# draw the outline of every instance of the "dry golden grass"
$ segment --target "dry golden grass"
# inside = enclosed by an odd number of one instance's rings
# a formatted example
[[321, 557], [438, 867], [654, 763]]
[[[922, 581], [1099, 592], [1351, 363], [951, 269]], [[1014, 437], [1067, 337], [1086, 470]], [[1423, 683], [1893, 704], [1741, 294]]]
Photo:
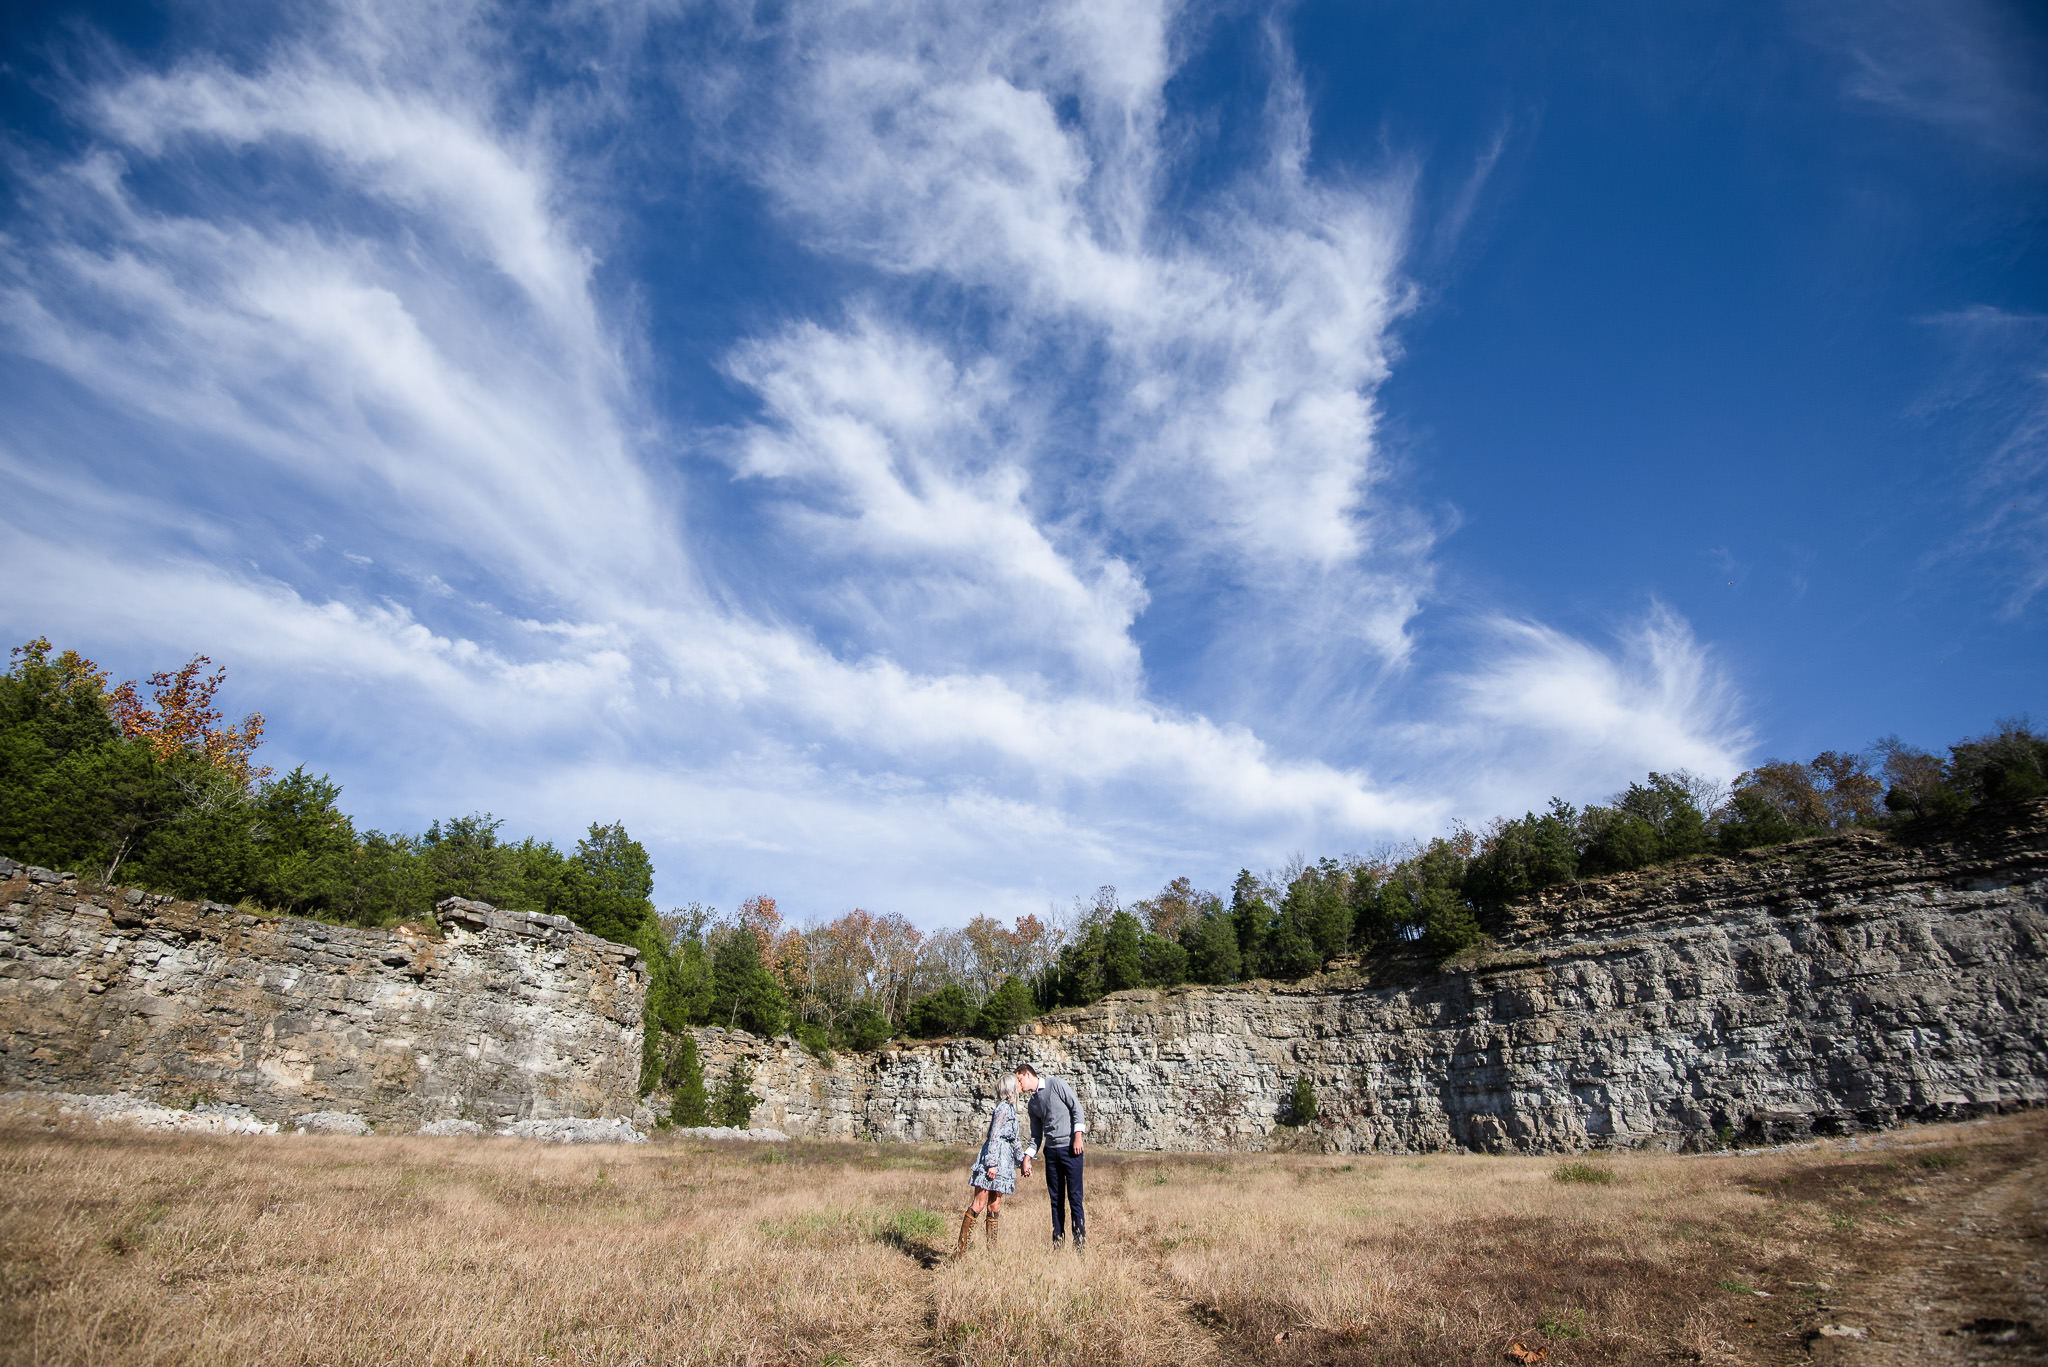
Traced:
[[933, 1267], [930, 1253], [951, 1246], [965, 1192], [961, 1153], [885, 1146], [659, 1143], [642, 1148], [551, 1148], [514, 1142], [341, 1137], [217, 1138], [18, 1126], [0, 1135], [0, 1364], [582, 1364], [1081, 1363], [1117, 1367], [1214, 1362], [1496, 1363], [1513, 1340], [1543, 1348], [1549, 1363], [1734, 1360], [1759, 1289], [1848, 1264], [1886, 1235], [1890, 1193], [1949, 1174], [1917, 1163], [1914, 1142], [1977, 1153], [2041, 1135], [2038, 1118], [1904, 1137], [1906, 1147], [1856, 1154], [1829, 1147], [1731, 1158], [1614, 1155], [1609, 1184], [1558, 1181], [1556, 1158], [1093, 1155], [1090, 1165], [1090, 1249], [1086, 1259], [1048, 1254], [1042, 1184], [1032, 1180], [1009, 1205], [1002, 1248]]

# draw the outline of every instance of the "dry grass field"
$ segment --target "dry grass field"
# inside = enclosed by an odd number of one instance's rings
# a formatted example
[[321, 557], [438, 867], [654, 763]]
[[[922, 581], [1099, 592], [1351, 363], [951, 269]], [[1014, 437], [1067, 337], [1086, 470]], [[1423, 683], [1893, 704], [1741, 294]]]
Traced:
[[[551, 1148], [508, 1141], [317, 1137], [203, 1138], [20, 1123], [0, 1133], [0, 1361], [9, 1364], [872, 1364], [1503, 1363], [1518, 1349], [1549, 1363], [1888, 1361], [2040, 1360], [2041, 1212], [2048, 1123], [2038, 1115], [1902, 1132], [1854, 1150], [1836, 1145], [1732, 1156], [1598, 1155], [1574, 1174], [1560, 1158], [1090, 1155], [1091, 1243], [1085, 1259], [1048, 1252], [1042, 1183], [1026, 1182], [1005, 1218], [1003, 1246], [954, 1263], [931, 1256], [953, 1242], [966, 1154], [890, 1146], [661, 1142], [638, 1148]], [[1909, 1356], [1883, 1355], [1916, 1323], [1926, 1341]], [[1866, 1340], [1814, 1335], [1836, 1321], [1868, 1329]]]

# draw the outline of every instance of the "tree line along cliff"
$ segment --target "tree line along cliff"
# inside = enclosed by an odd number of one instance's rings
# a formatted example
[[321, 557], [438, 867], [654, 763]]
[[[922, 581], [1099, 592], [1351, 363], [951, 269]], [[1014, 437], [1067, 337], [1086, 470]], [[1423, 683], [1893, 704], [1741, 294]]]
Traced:
[[1980, 809], [2048, 792], [2048, 742], [2019, 720], [1933, 755], [1889, 739], [1861, 753], [1826, 752], [1805, 763], [1768, 761], [1726, 790], [1686, 773], [1653, 773], [1602, 803], [1567, 803], [1371, 856], [1329, 857], [1259, 876], [1242, 869], [1226, 894], [1203, 891], [1184, 878], [1127, 905], [1108, 887], [1063, 913], [1002, 923], [984, 915], [926, 934], [900, 916], [857, 910], [796, 925], [764, 894], [724, 915], [698, 904], [656, 913], [651, 859], [620, 823], [595, 822], [569, 849], [535, 837], [510, 840], [490, 813], [451, 817], [415, 835], [361, 828], [340, 807], [338, 786], [301, 768], [279, 777], [256, 763], [262, 716], [227, 722], [217, 701], [225, 674], [200, 657], [141, 683], [114, 685], [91, 662], [40, 639], [18, 649], [0, 685], [0, 851], [158, 893], [222, 899], [252, 913], [288, 912], [343, 926], [433, 925], [433, 905], [452, 894], [550, 916], [638, 950], [649, 980], [639, 1084], [684, 1120], [694, 1119], [705, 1074], [692, 1031], [710, 1025], [799, 1041], [822, 1066], [835, 1049], [870, 1050], [891, 1039], [1002, 1038], [1042, 1013], [1134, 989], [1307, 979], [1351, 960], [1384, 977], [1422, 974], [1505, 936], [1522, 906], [1636, 869], [1673, 868], [1828, 832], [1883, 829], [1905, 839], [1940, 835]]
[[[1344, 961], [1301, 981], [1129, 990], [1042, 1015], [1002, 1038], [899, 1042], [821, 1057], [792, 1038], [706, 1024], [681, 1032], [707, 1072], [746, 1079], [753, 1121], [805, 1137], [969, 1143], [980, 1133], [990, 1083], [1021, 1058], [1066, 1076], [1085, 1096], [1098, 1143], [1133, 1149], [1543, 1150], [1765, 1142], [2041, 1104], [2048, 1082], [2048, 802], [1987, 805], [1939, 836], [1858, 832], [1577, 883], [1519, 904], [1491, 947], [1440, 965]], [[638, 953], [551, 917], [450, 899], [429, 926], [365, 930], [114, 888], [0, 863], [0, 1084], [241, 1102], [270, 1119], [345, 1109], [393, 1131], [439, 1120], [628, 1115], [651, 1125], [665, 1096], [641, 1096], [648, 973]]]

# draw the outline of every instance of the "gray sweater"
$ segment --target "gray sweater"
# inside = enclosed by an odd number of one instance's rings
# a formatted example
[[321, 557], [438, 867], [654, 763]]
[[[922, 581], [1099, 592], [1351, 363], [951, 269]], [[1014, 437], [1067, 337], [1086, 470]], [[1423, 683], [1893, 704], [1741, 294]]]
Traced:
[[1046, 1146], [1065, 1147], [1070, 1145], [1074, 1133], [1085, 1133], [1087, 1128], [1084, 1110], [1078, 1098], [1068, 1084], [1056, 1077], [1046, 1077], [1028, 1101], [1033, 1150], [1041, 1153]]

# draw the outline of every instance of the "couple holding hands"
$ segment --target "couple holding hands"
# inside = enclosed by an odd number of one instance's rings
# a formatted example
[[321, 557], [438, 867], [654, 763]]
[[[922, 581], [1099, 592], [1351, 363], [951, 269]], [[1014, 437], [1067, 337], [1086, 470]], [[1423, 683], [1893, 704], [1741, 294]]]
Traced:
[[[994, 1091], [997, 1105], [969, 1179], [975, 1192], [963, 1216], [956, 1256], [964, 1255], [971, 1246], [975, 1223], [986, 1208], [988, 1245], [996, 1245], [1003, 1197], [1014, 1192], [1019, 1170], [1029, 1177], [1035, 1152], [1043, 1157], [1052, 1215], [1052, 1236], [1055, 1249], [1063, 1244], [1070, 1209], [1075, 1249], [1085, 1248], [1086, 1234], [1083, 1194], [1083, 1156], [1086, 1121], [1082, 1105], [1067, 1082], [1055, 1077], [1042, 1078], [1028, 1061], [1000, 1078]], [[1031, 1149], [1021, 1146], [1017, 1106], [1021, 1096], [1030, 1119]]]

